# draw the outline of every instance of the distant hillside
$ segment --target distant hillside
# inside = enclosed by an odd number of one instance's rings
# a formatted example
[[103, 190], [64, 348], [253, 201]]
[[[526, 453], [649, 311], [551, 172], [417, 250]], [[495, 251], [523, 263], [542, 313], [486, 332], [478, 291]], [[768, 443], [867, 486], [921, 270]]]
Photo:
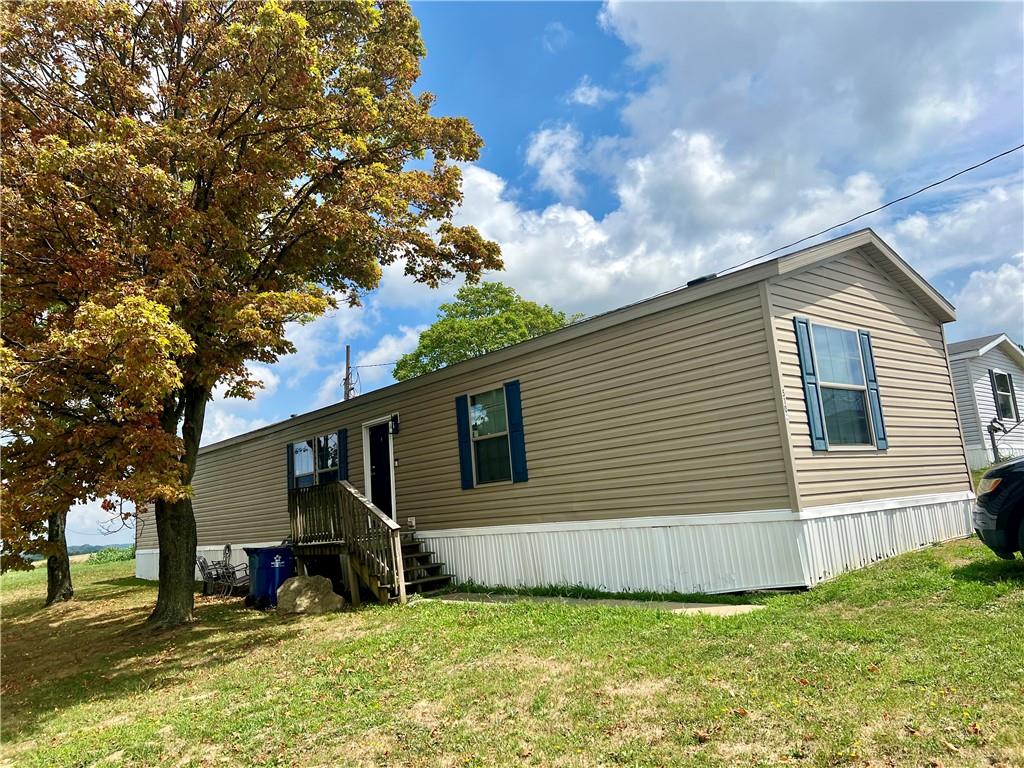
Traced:
[[123, 544], [100, 544], [102, 545], [88, 544], [74, 545], [68, 546], [68, 552], [69, 556], [84, 554], [91, 554], [106, 549], [117, 549], [128, 548], [133, 545], [125, 543]]
[[[69, 556], [91, 554], [106, 549], [122, 549], [134, 546], [129, 543], [123, 543], [121, 544], [105, 544], [101, 545], [89, 544], [74, 545], [68, 546], [68, 552]], [[42, 555], [36, 554], [25, 555], [25, 559], [29, 561], [35, 561], [43, 559]]]

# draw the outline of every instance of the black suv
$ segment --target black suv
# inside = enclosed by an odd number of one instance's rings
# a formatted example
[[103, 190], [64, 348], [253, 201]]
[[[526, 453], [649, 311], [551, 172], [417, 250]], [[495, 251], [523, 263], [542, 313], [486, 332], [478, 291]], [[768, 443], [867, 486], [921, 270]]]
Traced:
[[1016, 551], [1024, 551], [1024, 457], [994, 466], [983, 475], [977, 490], [977, 499], [973, 516], [975, 529], [982, 541], [1000, 557], [1013, 560]]

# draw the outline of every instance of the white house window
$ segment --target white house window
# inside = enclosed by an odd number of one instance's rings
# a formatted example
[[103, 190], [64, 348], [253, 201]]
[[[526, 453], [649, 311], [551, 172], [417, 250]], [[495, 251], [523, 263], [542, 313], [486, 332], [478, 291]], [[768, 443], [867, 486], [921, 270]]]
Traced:
[[338, 479], [339, 454], [337, 433], [331, 433], [292, 444], [292, 453], [294, 480], [294, 487], [301, 488], [334, 481]]
[[992, 378], [997, 414], [998, 418], [1015, 422], [1018, 421], [1012, 388], [1012, 379], [1008, 373], [992, 370]]
[[476, 483], [481, 484], [511, 480], [512, 476], [507, 413], [504, 388], [500, 388], [470, 396], [470, 422]]
[[855, 331], [820, 325], [812, 324], [814, 355], [817, 365], [825, 429], [829, 445], [864, 446], [873, 445], [871, 432], [867, 385], [858, 337]]

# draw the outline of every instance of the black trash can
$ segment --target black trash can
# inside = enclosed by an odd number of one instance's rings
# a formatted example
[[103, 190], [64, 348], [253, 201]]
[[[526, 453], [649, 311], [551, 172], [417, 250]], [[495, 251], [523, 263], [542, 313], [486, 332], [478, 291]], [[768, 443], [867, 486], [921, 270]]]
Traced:
[[245, 604], [263, 610], [277, 606], [277, 589], [288, 579], [296, 574], [294, 555], [290, 547], [279, 546], [260, 548], [244, 548], [249, 560], [250, 591]]

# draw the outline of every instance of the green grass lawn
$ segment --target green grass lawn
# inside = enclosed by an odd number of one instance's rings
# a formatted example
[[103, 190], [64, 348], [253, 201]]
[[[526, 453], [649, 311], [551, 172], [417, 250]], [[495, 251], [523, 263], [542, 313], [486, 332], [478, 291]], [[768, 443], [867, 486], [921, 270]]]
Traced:
[[643, 609], [531, 604], [483, 605], [425, 602], [317, 617], [289, 618], [243, 610], [240, 600], [198, 599], [198, 622], [176, 631], [155, 633], [140, 626], [155, 597], [154, 586], [131, 578], [131, 562], [75, 566], [77, 598], [71, 604], [40, 610], [46, 581], [43, 571], [2, 578], [2, 764], [22, 766], [236, 766], [433, 765], [954, 766], [1024, 766], [1024, 561], [1001, 562], [975, 541], [948, 544], [887, 561], [808, 591], [761, 598], [764, 610], [733, 618], [674, 615]]

